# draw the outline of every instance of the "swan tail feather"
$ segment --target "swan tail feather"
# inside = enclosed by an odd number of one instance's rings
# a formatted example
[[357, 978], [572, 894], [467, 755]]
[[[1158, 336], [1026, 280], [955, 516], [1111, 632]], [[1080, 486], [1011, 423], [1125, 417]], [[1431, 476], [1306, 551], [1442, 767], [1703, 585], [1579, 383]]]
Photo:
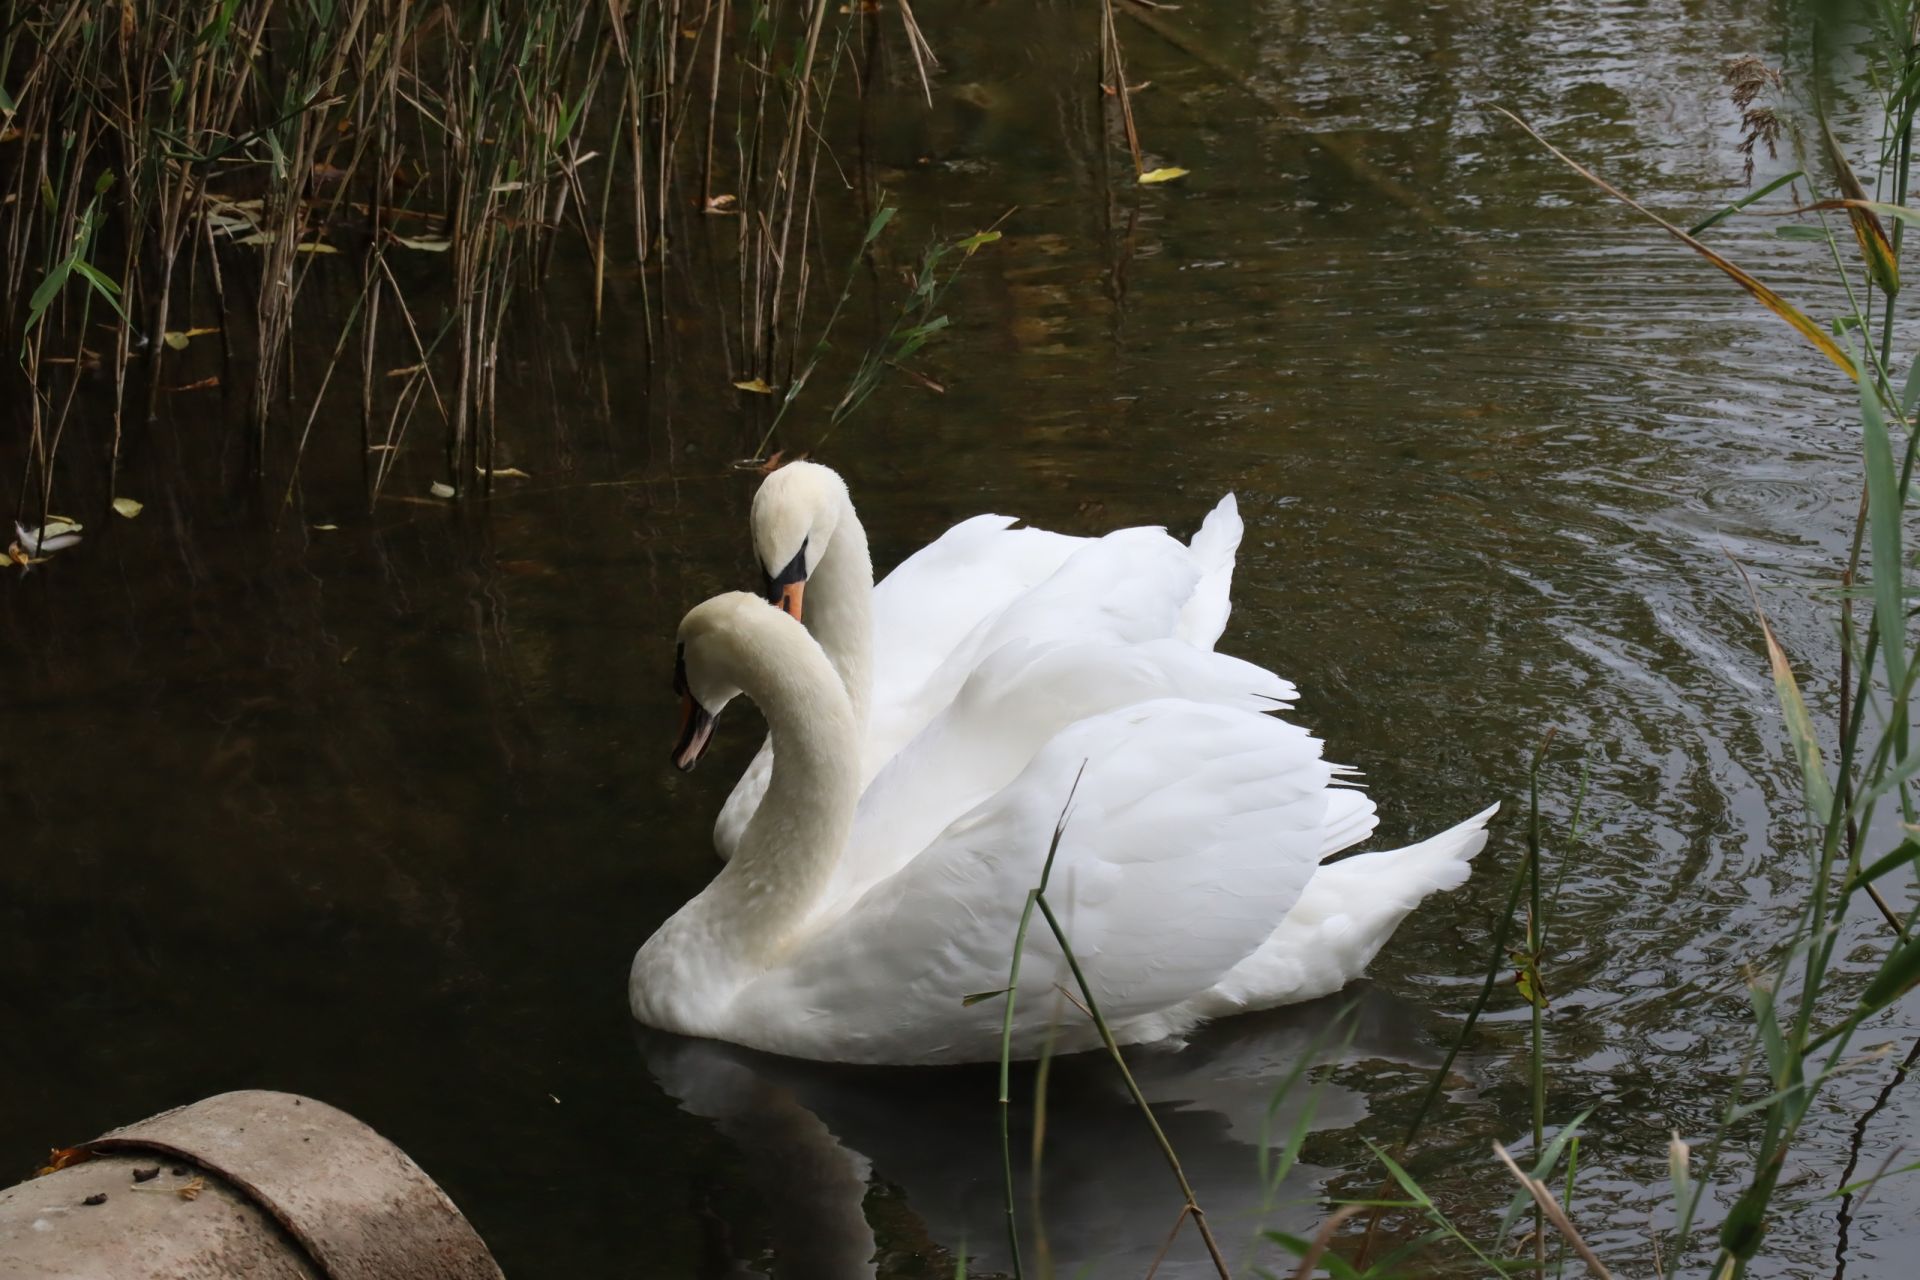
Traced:
[[1369, 852], [1323, 865], [1311, 878], [1297, 903], [1264, 945], [1195, 1003], [1191, 1013], [1207, 1019], [1235, 1011], [1269, 1008], [1332, 994], [1359, 977], [1408, 914], [1429, 895], [1459, 887], [1469, 877], [1471, 860], [1487, 843], [1486, 825], [1499, 808], [1497, 804], [1424, 841], [1400, 849]]
[[1188, 546], [1201, 576], [1192, 594], [1181, 610], [1177, 636], [1203, 649], [1212, 649], [1225, 629], [1231, 609], [1230, 597], [1235, 557], [1244, 532], [1235, 494], [1227, 493], [1205, 519]]

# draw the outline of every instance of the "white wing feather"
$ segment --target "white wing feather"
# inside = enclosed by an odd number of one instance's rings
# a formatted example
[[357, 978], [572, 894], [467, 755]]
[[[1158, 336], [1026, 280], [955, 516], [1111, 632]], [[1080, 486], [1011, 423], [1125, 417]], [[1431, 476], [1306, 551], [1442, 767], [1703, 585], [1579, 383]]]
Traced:
[[[1041, 644], [1013, 640], [972, 670], [956, 698], [874, 778], [862, 797], [853, 832], [826, 895], [829, 916], [846, 907], [857, 894], [906, 863], [944, 827], [1012, 782], [1046, 743], [1073, 723], [1099, 713], [1160, 698], [1177, 698], [1256, 711], [1289, 707], [1296, 693], [1291, 683], [1255, 665], [1168, 638], [1128, 646], [1094, 641]], [[1364, 804], [1368, 821], [1338, 848], [1364, 837], [1371, 824], [1372, 803], [1360, 792], [1341, 792]]]
[[[1010, 785], [942, 832], [927, 848], [741, 992], [727, 1019], [767, 1050], [844, 1061], [948, 1062], [996, 1057], [1003, 1009], [997, 998], [965, 1006], [964, 997], [1004, 987], [1021, 911], [1040, 876], [1054, 828], [1077, 774], [1081, 777], [1047, 893], [1115, 1033], [1132, 1039], [1131, 1022], [1156, 1015], [1208, 988], [1259, 948], [1297, 900], [1319, 861], [1331, 772], [1307, 732], [1271, 717], [1232, 708], [1162, 700], [1091, 717], [1054, 738]], [[1015, 1025], [1015, 1053], [1030, 1057], [1057, 1028], [1059, 1049], [1085, 1047], [1092, 1030], [1052, 993], [1073, 982], [1061, 950], [1037, 915], [1026, 939]]]

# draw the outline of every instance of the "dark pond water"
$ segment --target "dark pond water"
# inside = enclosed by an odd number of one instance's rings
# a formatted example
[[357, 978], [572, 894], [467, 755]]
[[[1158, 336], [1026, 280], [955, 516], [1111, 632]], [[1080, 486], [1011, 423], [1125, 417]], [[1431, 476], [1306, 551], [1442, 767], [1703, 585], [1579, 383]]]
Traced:
[[[1226, 647], [1298, 682], [1301, 718], [1368, 775], [1390, 843], [1501, 799], [1509, 804], [1469, 886], [1415, 914], [1361, 986], [1353, 1040], [1321, 1054], [1302, 1168], [1263, 1200], [1257, 1148], [1301, 1113], [1304, 1089], [1263, 1129], [1269, 1090], [1320, 1037], [1342, 1001], [1218, 1025], [1183, 1052], [1140, 1053], [1140, 1075], [1236, 1258], [1261, 1222], [1310, 1234], [1330, 1198], [1373, 1193], [1367, 1144], [1396, 1141], [1472, 999], [1520, 840], [1526, 765], [1546, 729], [1558, 729], [1543, 798], [1551, 829], [1564, 829], [1583, 757], [1592, 768], [1584, 838], [1564, 843], [1549, 1048], [1554, 1125], [1592, 1107], [1575, 1204], [1591, 1239], [1626, 1274], [1650, 1272], [1649, 1231], [1670, 1223], [1666, 1141], [1710, 1132], [1749, 1043], [1742, 967], [1766, 960], [1806, 890], [1793, 788], [1735, 555], [1750, 569], [1814, 699], [1831, 693], [1830, 584], [1858, 499], [1848, 397], [1826, 366], [1736, 293], [1546, 159], [1483, 104], [1504, 102], [1658, 208], [1696, 214], [1738, 190], [1737, 118], [1716, 82], [1722, 58], [1781, 44], [1776, 5], [1419, 0], [1227, 5], [1168, 15], [1295, 119], [1281, 119], [1212, 66], [1123, 24], [1149, 160], [1193, 170], [1180, 184], [1137, 192], [1093, 105], [1095, 19], [1087, 6], [928, 3], [918, 13], [945, 62], [930, 113], [895, 56], [860, 156], [903, 207], [840, 343], [864, 344], [929, 236], [967, 234], [1017, 207], [950, 296], [953, 325], [920, 363], [946, 393], [894, 383], [818, 449], [849, 476], [884, 567], [965, 515], [992, 508], [1073, 532], [1164, 520], [1183, 533], [1229, 488], [1248, 517]], [[637, 274], [616, 276], [596, 339], [586, 265], [566, 252], [522, 309], [501, 387], [503, 448], [533, 477], [461, 510], [424, 499], [437, 451], [423, 441], [368, 518], [350, 404], [318, 429], [297, 511], [270, 534], [227, 427], [243, 400], [183, 392], [132, 449], [123, 488], [148, 507], [0, 591], [0, 684], [8, 757], [0, 886], [0, 1153], [23, 1175], [45, 1149], [228, 1087], [283, 1087], [331, 1100], [393, 1136], [451, 1191], [515, 1276], [950, 1275], [956, 1253], [1004, 1268], [990, 1072], [836, 1072], [641, 1035], [625, 1011], [631, 952], [710, 875], [709, 821], [758, 737], [744, 713], [690, 778], [669, 770], [671, 631], [691, 603], [749, 581], [746, 476], [767, 406], [732, 393], [714, 343], [730, 297], [693, 229], [686, 258], [661, 281], [671, 341], [646, 360]], [[1103, 1062], [1057, 1066], [1041, 1203], [1062, 1273], [1141, 1275], [1174, 1219], [1176, 1194]], [[1894, 1063], [1869, 1059], [1831, 1088], [1791, 1165], [1764, 1275], [1910, 1275], [1916, 1195], [1895, 1182], [1840, 1226], [1831, 1192], [1857, 1149], [1862, 1173], [1920, 1134], [1920, 1099], [1904, 1089], [1859, 1127]], [[1524, 1005], [1503, 993], [1409, 1163], [1470, 1229], [1492, 1231], [1508, 1197], [1488, 1150], [1528, 1130]], [[1751, 223], [1720, 237], [1727, 250], [1815, 308], [1834, 306], [1818, 260]], [[827, 375], [782, 441], [817, 444]], [[99, 510], [86, 466], [72, 467], [62, 506]], [[1898, 1010], [1864, 1039], [1904, 1048], [1917, 1028]], [[1164, 1274], [1198, 1275], [1190, 1232]]]

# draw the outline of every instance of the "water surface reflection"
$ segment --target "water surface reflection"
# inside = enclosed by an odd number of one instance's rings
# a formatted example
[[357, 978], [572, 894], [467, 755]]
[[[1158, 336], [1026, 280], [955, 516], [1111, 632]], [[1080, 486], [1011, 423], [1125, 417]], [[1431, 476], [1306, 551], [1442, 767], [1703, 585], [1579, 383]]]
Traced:
[[[898, 1200], [937, 1254], [966, 1257], [970, 1275], [1010, 1273], [995, 1066], [880, 1070], [803, 1062], [642, 1029], [637, 1042], [652, 1079], [687, 1112], [707, 1119], [736, 1146], [770, 1218], [765, 1247], [779, 1276], [845, 1277], [882, 1275], [881, 1247], [869, 1218], [876, 1194]], [[1258, 1238], [1263, 1228], [1298, 1230], [1315, 1216], [1316, 1189], [1330, 1171], [1303, 1161], [1281, 1178], [1272, 1162], [1293, 1136], [1350, 1128], [1368, 1112], [1367, 1083], [1397, 1070], [1431, 1069], [1437, 1062], [1409, 1005], [1364, 985], [1342, 996], [1207, 1027], [1183, 1048], [1161, 1047], [1131, 1054], [1131, 1068], [1229, 1256], [1274, 1266], [1286, 1255]], [[1182, 1202], [1163, 1155], [1108, 1058], [1084, 1053], [1050, 1064], [1038, 1187], [1032, 1161], [1036, 1070], [1024, 1063], [1012, 1077], [1016, 1202], [1023, 1215], [1037, 1212], [1043, 1233], [1026, 1228], [1022, 1252], [1036, 1263], [1043, 1249], [1064, 1274], [1143, 1275], [1166, 1250], [1157, 1274], [1170, 1277], [1213, 1276], [1214, 1267], [1190, 1225], [1168, 1244]], [[1345, 1079], [1314, 1079], [1315, 1068], [1351, 1067]], [[1276, 1175], [1262, 1182], [1261, 1149]], [[1284, 1093], [1278, 1087], [1298, 1072], [1302, 1083]]]

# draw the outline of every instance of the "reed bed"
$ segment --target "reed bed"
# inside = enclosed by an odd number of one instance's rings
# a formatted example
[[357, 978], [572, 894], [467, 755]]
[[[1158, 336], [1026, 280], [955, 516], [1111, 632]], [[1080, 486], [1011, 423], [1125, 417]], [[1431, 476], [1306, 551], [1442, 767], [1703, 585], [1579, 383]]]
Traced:
[[[196, 344], [219, 343], [222, 393], [240, 401], [250, 471], [290, 501], [310, 442], [353, 416], [338, 407], [355, 389], [368, 499], [377, 501], [412, 433], [438, 431], [446, 484], [456, 493], [487, 489], [501, 468], [495, 392], [516, 301], [553, 271], [556, 253], [592, 272], [594, 323], [600, 324], [611, 271], [637, 276], [648, 350], [665, 331], [660, 267], [699, 231], [730, 227], [739, 289], [725, 354], [737, 387], [769, 390], [796, 377], [823, 238], [820, 181], [832, 108], [891, 58], [926, 89], [935, 57], [909, 6], [777, 5], [756, 0], [482, 1], [461, 6], [422, 0], [226, 0], [200, 7], [145, 0], [14, 0], [0, 40], [0, 262], [9, 299], [0, 326], [20, 357], [3, 373], [21, 410], [17, 517], [44, 526], [76, 415], [112, 414], [107, 490], [112, 496], [127, 438], [160, 416], [183, 383], [184, 354]], [[421, 298], [423, 272], [442, 281]]]

